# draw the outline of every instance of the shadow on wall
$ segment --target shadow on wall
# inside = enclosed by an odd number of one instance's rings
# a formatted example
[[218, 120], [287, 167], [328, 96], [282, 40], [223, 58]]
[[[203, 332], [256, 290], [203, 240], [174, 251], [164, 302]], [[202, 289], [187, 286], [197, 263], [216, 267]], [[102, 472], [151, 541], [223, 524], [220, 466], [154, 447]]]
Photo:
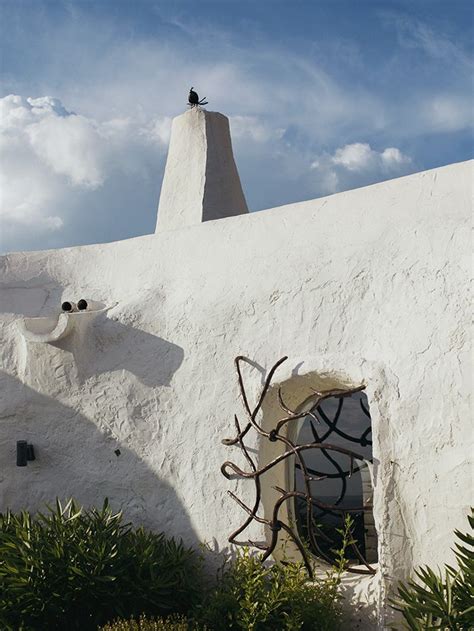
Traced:
[[182, 348], [161, 338], [102, 314], [85, 332], [76, 331], [70, 336], [55, 344], [55, 346], [73, 355], [79, 380], [83, 382], [95, 375], [125, 370], [135, 375], [143, 385], [150, 387], [169, 386], [173, 375], [179, 368], [185, 356]]
[[[155, 460], [157, 471], [153, 471], [139, 456], [122, 444], [106, 430], [102, 431], [78, 411], [32, 389], [7, 373], [0, 372], [0, 460], [2, 467], [0, 478], [0, 511], [10, 508], [16, 511], [23, 509], [35, 511], [54, 501], [55, 497], [64, 498], [73, 497], [84, 506], [101, 505], [105, 497], [109, 498], [113, 509], [123, 509], [125, 520], [184, 539], [185, 543], [196, 547], [199, 542], [187, 512], [173, 488], [159, 477], [160, 469], [169, 475], [165, 453]], [[34, 445], [36, 460], [23, 467], [16, 467], [16, 440], [25, 440]]]
[[[2, 293], [2, 312], [16, 314], [28, 317], [36, 317], [40, 315], [50, 315], [55, 309], [59, 309], [63, 292], [63, 287], [43, 271], [33, 278], [11, 281], [0, 284], [0, 290]], [[7, 266], [7, 257], [0, 258], [0, 266]]]
[[[118, 321], [118, 314], [103, 313], [89, 326], [83, 330], [75, 329], [72, 334], [61, 341], [50, 345], [72, 354], [75, 363], [78, 377], [81, 383], [94, 376], [108, 372], [125, 371], [132, 373], [144, 385], [150, 387], [169, 386], [173, 375], [179, 368], [185, 356], [182, 348], [157, 336], [136, 328], [132, 325], [137, 315], [132, 311], [123, 311], [123, 305], [119, 313], [121, 318], [131, 320], [130, 325]], [[2, 312], [28, 317], [36, 317], [42, 315], [53, 315], [59, 311], [62, 298], [66, 295], [62, 286], [43, 271], [36, 278], [0, 284], [0, 288], [4, 293], [2, 304]], [[89, 293], [85, 290], [77, 295], [86, 295]]]

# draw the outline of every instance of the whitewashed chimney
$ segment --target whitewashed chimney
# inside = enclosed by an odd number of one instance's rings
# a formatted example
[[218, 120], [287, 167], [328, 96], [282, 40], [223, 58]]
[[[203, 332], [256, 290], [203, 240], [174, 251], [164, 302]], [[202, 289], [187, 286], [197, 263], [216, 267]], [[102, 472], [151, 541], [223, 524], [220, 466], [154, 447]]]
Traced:
[[158, 209], [156, 232], [166, 230], [176, 229], [206, 221], [248, 213], [248, 209], [233, 155], [228, 118], [221, 113], [205, 111], [199, 108], [193, 108], [173, 120], [169, 149]]

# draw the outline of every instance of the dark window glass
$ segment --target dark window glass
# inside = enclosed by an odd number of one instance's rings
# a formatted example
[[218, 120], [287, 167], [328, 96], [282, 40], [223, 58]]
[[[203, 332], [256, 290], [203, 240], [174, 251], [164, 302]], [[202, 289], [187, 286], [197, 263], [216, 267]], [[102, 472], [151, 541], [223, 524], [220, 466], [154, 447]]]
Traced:
[[[346, 557], [357, 565], [365, 560], [369, 563], [377, 560], [377, 542], [372, 509], [372, 483], [371, 474], [372, 452], [371, 420], [366, 396], [362, 391], [354, 394], [328, 398], [310, 411], [317, 420], [309, 415], [304, 419], [299, 433], [298, 444], [323, 443], [328, 448], [315, 448], [300, 452], [309, 473], [318, 480], [309, 482], [310, 495], [314, 500], [311, 512], [303, 498], [297, 498], [295, 506], [298, 531], [308, 543], [314, 554], [330, 562], [334, 557], [334, 550], [341, 546], [341, 531], [346, 513], [352, 515], [354, 545], [347, 550]], [[295, 464], [295, 490], [306, 492], [300, 463]], [[354, 455], [339, 452], [329, 446], [339, 447], [349, 451]], [[308, 519], [313, 519], [311, 530], [314, 536], [309, 536]]]

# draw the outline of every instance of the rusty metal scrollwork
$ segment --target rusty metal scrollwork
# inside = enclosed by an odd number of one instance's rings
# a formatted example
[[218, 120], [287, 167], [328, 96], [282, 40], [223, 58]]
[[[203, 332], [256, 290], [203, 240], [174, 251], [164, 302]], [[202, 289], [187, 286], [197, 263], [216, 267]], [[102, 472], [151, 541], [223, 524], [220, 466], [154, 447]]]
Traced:
[[[255, 498], [253, 506], [249, 506], [229, 490], [228, 495], [247, 513], [247, 518], [228, 538], [229, 542], [238, 545], [249, 545], [262, 551], [262, 561], [268, 558], [276, 548], [280, 531], [285, 532], [298, 548], [301, 554], [309, 575], [313, 575], [311, 559], [308, 549], [319, 557], [331, 562], [331, 558], [321, 543], [327, 536], [314, 517], [315, 508], [327, 514], [341, 515], [371, 511], [371, 505], [348, 507], [341, 506], [346, 487], [346, 480], [360, 469], [360, 464], [367, 460], [362, 454], [326, 441], [333, 433], [342, 434], [337, 424], [342, 409], [344, 397], [363, 391], [364, 386], [346, 390], [336, 389], [320, 392], [314, 390], [311, 411], [297, 412], [286, 405], [280, 386], [277, 391], [279, 406], [283, 414], [268, 432], [258, 423], [259, 415], [276, 371], [287, 358], [283, 357], [275, 363], [268, 373], [256, 405], [252, 408], [247, 395], [241, 368], [242, 363], [253, 363], [244, 356], [238, 356], [235, 360], [240, 392], [248, 421], [243, 428], [236, 414], [234, 417], [236, 437], [221, 441], [226, 445], [238, 445], [248, 464], [248, 469], [244, 470], [231, 461], [225, 461], [220, 470], [227, 479], [236, 478], [252, 480], [255, 487]], [[291, 490], [274, 487], [280, 495], [276, 501], [270, 514], [262, 517], [262, 477], [277, 465], [293, 457], [295, 466], [302, 474], [303, 490]], [[268, 463], [260, 465], [245, 444], [245, 438], [252, 429], [260, 436], [272, 442], [282, 442], [283, 452]], [[321, 501], [311, 490], [311, 484], [329, 478], [340, 480], [342, 490], [337, 500], [331, 504]], [[280, 511], [285, 502], [298, 502], [304, 506], [304, 519], [305, 541], [295, 524], [284, 522], [280, 515]], [[299, 444], [289, 438], [287, 430], [290, 424], [309, 417], [313, 439], [311, 443]], [[269, 541], [264, 543], [238, 539], [253, 521], [267, 525], [270, 533]], [[308, 467], [304, 457], [311, 451], [318, 450], [335, 469], [332, 473], [316, 471]], [[351, 546], [360, 567], [347, 567], [348, 571], [363, 574], [375, 574], [375, 568], [368, 563], [354, 540]], [[359, 437], [345, 436], [351, 441], [363, 446], [370, 443], [370, 415], [361, 402], [361, 406], [369, 421], [369, 425]], [[322, 411], [321, 404], [331, 397], [337, 397], [339, 401], [336, 414], [332, 420]], [[339, 458], [347, 458], [347, 469], [334, 459], [337, 453]], [[327, 427], [319, 433], [315, 426], [322, 423]]]

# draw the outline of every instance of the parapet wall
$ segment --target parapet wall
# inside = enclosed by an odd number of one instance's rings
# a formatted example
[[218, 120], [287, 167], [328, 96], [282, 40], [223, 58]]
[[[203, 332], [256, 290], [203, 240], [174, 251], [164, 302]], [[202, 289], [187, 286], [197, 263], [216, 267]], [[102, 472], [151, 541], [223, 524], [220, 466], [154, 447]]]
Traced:
[[[266, 369], [285, 353], [289, 358], [276, 379], [289, 384], [297, 375], [338, 375], [353, 383], [366, 383], [373, 424], [375, 475], [375, 521], [379, 537], [379, 571], [364, 593], [378, 609], [380, 626], [388, 622], [387, 589], [421, 563], [440, 564], [450, 560], [453, 528], [464, 528], [471, 497], [470, 354], [468, 283], [469, 275], [472, 162], [449, 166], [333, 196], [115, 243], [41, 252], [11, 254], [0, 259], [2, 274], [1, 318], [0, 509], [36, 509], [55, 498], [73, 496], [86, 505], [101, 503], [105, 495], [134, 522], [181, 536], [188, 542], [207, 541], [223, 549], [231, 532], [241, 523], [242, 511], [225, 493], [229, 488], [252, 504], [252, 485], [224, 479], [219, 470], [223, 461], [240, 456], [220, 442], [233, 434], [233, 414], [242, 410], [233, 368], [233, 357], [243, 353], [258, 363], [248, 377], [257, 393]], [[55, 342], [37, 343], [24, 339], [16, 323], [24, 316], [51, 315], [63, 299], [77, 300], [83, 296], [110, 307], [89, 324]], [[37, 459], [23, 468], [15, 466], [15, 441], [26, 440], [34, 445]], [[251, 535], [257, 540], [264, 535], [256, 525]]]

